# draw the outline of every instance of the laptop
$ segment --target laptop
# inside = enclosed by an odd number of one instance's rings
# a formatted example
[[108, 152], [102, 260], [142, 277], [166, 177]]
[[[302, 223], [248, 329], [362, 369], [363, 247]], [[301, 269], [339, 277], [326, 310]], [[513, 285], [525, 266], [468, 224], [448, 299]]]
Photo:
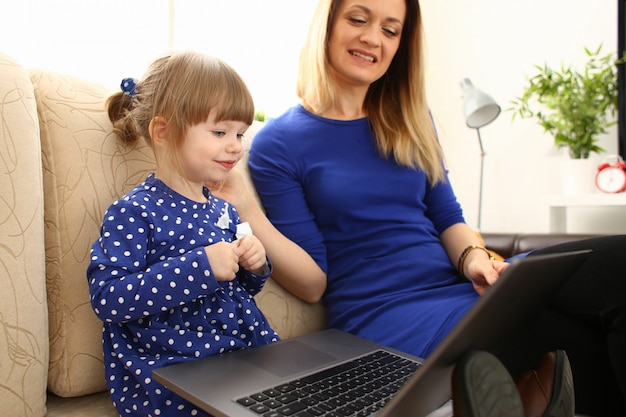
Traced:
[[[154, 379], [200, 408], [217, 417], [236, 416], [262, 417], [336, 415], [391, 417], [415, 417], [426, 416], [446, 403], [451, 398], [450, 381], [454, 365], [463, 354], [471, 350], [490, 350], [526, 318], [545, 305], [558, 289], [585, 261], [592, 250], [584, 250], [555, 254], [535, 255], [513, 261], [497, 282], [479, 299], [426, 360], [335, 329], [329, 329], [246, 350], [240, 350], [153, 370]], [[339, 389], [339, 398], [326, 399]], [[377, 376], [367, 375], [371, 368]], [[382, 370], [374, 369], [380, 365]]]

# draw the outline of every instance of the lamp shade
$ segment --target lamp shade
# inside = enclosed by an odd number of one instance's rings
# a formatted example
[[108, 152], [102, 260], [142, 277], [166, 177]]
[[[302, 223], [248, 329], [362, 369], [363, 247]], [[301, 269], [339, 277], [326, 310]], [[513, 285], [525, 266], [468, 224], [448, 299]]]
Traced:
[[491, 96], [475, 88], [472, 83], [468, 78], [464, 78], [461, 82], [461, 86], [464, 92], [464, 113], [467, 126], [471, 128], [480, 128], [487, 125], [497, 118], [501, 110], [500, 107]]

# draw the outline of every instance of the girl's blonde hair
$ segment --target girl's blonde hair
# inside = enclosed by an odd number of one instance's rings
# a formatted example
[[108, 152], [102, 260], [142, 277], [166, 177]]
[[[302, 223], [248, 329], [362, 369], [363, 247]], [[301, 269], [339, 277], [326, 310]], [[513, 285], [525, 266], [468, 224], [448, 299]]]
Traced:
[[149, 129], [150, 122], [156, 117], [162, 117], [167, 123], [168, 153], [176, 159], [178, 147], [185, 137], [188, 128], [207, 120], [210, 113], [214, 112], [216, 121], [228, 120], [239, 121], [252, 124], [254, 116], [254, 105], [252, 97], [245, 83], [234, 69], [220, 59], [195, 52], [187, 51], [169, 54], [156, 60], [151, 64], [143, 78], [136, 83], [136, 93], [130, 95], [121, 91], [110, 96], [107, 101], [108, 115], [113, 124], [115, 133], [126, 142], [134, 142], [141, 138], [152, 144]]
[[[422, 50], [424, 43], [419, 0], [406, 0], [406, 14], [399, 47], [386, 74], [370, 86], [364, 102], [364, 107], [373, 131], [379, 152], [386, 157], [392, 155], [399, 165], [423, 169], [432, 185], [445, 179], [443, 154], [428, 107], [425, 92], [425, 69]], [[297, 94], [302, 100], [304, 106], [319, 114], [330, 108], [335, 100], [337, 93], [336, 86], [332, 77], [328, 53], [329, 40], [337, 14], [343, 0], [320, 0], [311, 23], [309, 34], [301, 51], [297, 81]]]

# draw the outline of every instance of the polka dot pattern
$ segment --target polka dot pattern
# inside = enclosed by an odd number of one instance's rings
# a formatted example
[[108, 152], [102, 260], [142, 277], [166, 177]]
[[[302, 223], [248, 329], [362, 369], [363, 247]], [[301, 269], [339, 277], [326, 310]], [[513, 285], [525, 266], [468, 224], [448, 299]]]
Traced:
[[255, 303], [253, 296], [261, 290], [269, 275], [256, 275], [242, 269], [233, 281], [215, 281], [203, 246], [221, 241], [232, 242], [239, 218], [236, 210], [225, 201], [210, 195], [205, 203], [192, 201], [176, 193], [151, 174], [145, 182], [110, 206], [104, 216], [100, 237], [92, 247], [90, 265], [87, 272], [93, 309], [104, 323], [103, 344], [108, 387], [118, 412], [123, 416], [206, 416], [203, 412], [151, 379], [151, 372], [155, 368], [226, 352], [276, 342], [279, 338]]

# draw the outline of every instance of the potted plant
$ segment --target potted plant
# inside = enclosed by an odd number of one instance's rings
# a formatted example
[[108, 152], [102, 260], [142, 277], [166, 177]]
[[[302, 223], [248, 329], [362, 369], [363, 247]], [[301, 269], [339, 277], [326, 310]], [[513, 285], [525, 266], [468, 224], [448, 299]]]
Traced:
[[524, 118], [535, 117], [543, 128], [553, 136], [555, 146], [568, 148], [570, 157], [574, 159], [586, 159], [593, 153], [600, 153], [604, 151], [598, 144], [598, 136], [607, 132], [607, 129], [617, 123], [615, 116], [618, 103], [618, 90], [617, 65], [624, 63], [624, 58], [617, 60], [613, 53], [601, 55], [602, 44], [594, 51], [584, 48], [588, 58], [584, 71], [578, 71], [569, 66], [562, 65], [560, 69], [556, 70], [547, 65], [535, 66], [537, 73], [529, 78], [522, 95], [511, 101], [513, 106], [508, 110], [513, 111], [513, 120], [517, 116]]
[[598, 144], [599, 135], [607, 133], [609, 127], [617, 124], [616, 115], [618, 104], [618, 65], [623, 64], [625, 59], [617, 59], [613, 53], [601, 55], [602, 44], [596, 50], [584, 49], [588, 59], [583, 71], [577, 71], [571, 66], [561, 65], [560, 69], [556, 70], [547, 65], [535, 66], [536, 73], [528, 78], [522, 95], [511, 101], [512, 105], [513, 119], [518, 116], [522, 118], [536, 118], [545, 131], [552, 134], [556, 148], [567, 148], [570, 158], [561, 161], [560, 166], [563, 194], [574, 195], [593, 193], [595, 189], [594, 180], [598, 162], [588, 159], [593, 152], [599, 154], [605, 151]]

